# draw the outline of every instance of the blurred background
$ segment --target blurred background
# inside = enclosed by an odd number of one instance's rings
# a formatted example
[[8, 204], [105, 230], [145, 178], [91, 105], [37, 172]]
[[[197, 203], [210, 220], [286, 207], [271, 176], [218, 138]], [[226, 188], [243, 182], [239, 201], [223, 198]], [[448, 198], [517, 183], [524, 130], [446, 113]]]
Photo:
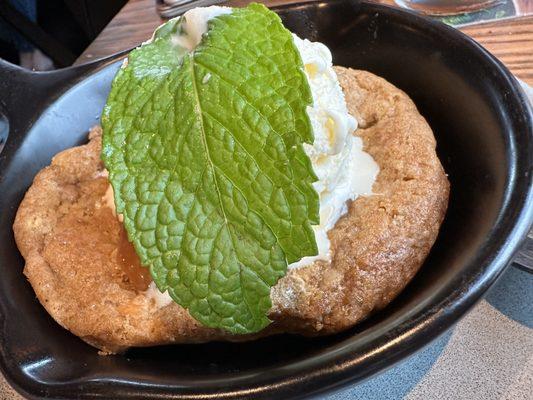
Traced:
[[81, 53], [94, 39], [128, 0], [0, 0], [0, 57], [13, 63], [18, 64], [30, 69], [45, 70], [71, 65]]
[[[218, 0], [0, 0], [0, 58], [33, 70], [48, 70], [88, 62], [136, 46], [151, 35], [154, 28], [166, 19], [180, 14], [190, 8], [222, 2]], [[478, 24], [488, 21], [523, 17], [533, 13], [533, 0], [373, 0], [373, 1], [406, 8], [430, 15], [450, 25], [461, 27]], [[283, 0], [272, 0], [267, 3], [273, 5], [278, 3]], [[246, 1], [232, 0], [234, 6]]]

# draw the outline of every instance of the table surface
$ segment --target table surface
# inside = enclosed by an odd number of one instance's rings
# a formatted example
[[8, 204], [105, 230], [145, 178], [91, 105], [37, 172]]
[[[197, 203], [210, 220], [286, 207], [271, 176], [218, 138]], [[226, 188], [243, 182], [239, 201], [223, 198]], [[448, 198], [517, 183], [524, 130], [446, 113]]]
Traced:
[[[349, 387], [327, 397], [327, 400], [359, 399], [374, 400], [403, 399], [434, 399], [533, 400], [533, 285], [533, 275], [511, 267], [483, 300], [453, 328], [425, 349], [386, 372], [360, 385]], [[533, 16], [523, 17], [497, 21], [461, 28], [463, 32], [471, 36], [499, 58], [516, 76], [533, 86]], [[156, 26], [162, 22], [155, 11], [155, 0], [130, 0], [78, 59], [77, 64], [92, 61], [138, 45], [149, 37]], [[22, 399], [5, 381], [0, 374], [0, 399]], [[234, 4], [239, 4], [246, 0], [234, 0]]]

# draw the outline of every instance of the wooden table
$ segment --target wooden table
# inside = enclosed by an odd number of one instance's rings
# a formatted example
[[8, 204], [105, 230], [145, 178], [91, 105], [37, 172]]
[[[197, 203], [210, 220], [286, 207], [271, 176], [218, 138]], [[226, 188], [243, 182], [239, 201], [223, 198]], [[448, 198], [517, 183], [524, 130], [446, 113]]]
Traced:
[[[533, 86], [533, 15], [490, 22], [461, 28], [462, 31], [476, 40], [500, 59], [515, 75], [529, 84]], [[93, 42], [81, 55], [75, 63], [78, 64], [105, 57], [115, 53], [138, 45], [150, 37], [154, 29], [163, 22], [156, 13], [155, 6], [155, 0], [130, 0]], [[237, 5], [245, 3], [245, 0], [233, 0], [228, 3]], [[271, 4], [280, 3], [275, 0], [267, 2]], [[391, 3], [391, 0], [380, 0], [384, 3]]]

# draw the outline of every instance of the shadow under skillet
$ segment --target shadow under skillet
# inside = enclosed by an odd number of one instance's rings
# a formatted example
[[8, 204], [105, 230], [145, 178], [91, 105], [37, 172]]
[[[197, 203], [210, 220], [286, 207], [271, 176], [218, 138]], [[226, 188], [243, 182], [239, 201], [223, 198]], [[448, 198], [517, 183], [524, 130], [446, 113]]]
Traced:
[[424, 349], [418, 353], [385, 372], [357, 386], [345, 389], [322, 399], [325, 400], [335, 400], [358, 399], [371, 400], [402, 399], [409, 393], [428, 372], [437, 360], [449, 341], [452, 335], [453, 329], [451, 329]]
[[486, 301], [507, 317], [529, 328], [533, 328], [533, 274], [511, 266], [488, 293], [486, 297]]

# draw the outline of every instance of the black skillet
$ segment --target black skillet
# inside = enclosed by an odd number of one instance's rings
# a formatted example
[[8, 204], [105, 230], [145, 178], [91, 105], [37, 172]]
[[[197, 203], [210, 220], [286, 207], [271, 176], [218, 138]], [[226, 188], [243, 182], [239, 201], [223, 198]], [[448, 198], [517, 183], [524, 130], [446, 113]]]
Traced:
[[22, 274], [23, 261], [15, 245], [11, 228], [17, 207], [36, 173], [59, 151], [85, 141], [87, 130], [97, 122], [112, 78], [120, 63], [112, 61], [37, 75], [0, 63], [0, 94], [2, 111], [9, 121], [9, 137], [0, 158], [0, 323], [0, 366], [11, 385], [27, 396], [61, 398], [136, 398], [152, 396], [158, 398], [295, 398], [318, 393], [367, 378], [418, 350], [451, 326], [476, 302], [504, 270], [530, 226], [532, 215], [531, 167], [533, 158], [532, 113], [515, 79], [498, 61], [467, 37], [446, 26], [393, 8], [356, 1], [332, 1], [295, 4], [276, 7], [289, 29], [308, 39], [324, 41], [332, 50], [336, 64], [366, 69], [383, 76], [408, 93], [433, 128], [438, 142], [438, 152], [451, 181], [451, 202], [440, 236], [428, 260], [407, 289], [391, 305], [362, 324], [342, 334], [314, 340], [291, 336], [280, 336], [243, 344], [214, 343], [203, 345], [182, 345], [133, 350], [124, 355], [104, 357], [55, 323], [42, 308]]

